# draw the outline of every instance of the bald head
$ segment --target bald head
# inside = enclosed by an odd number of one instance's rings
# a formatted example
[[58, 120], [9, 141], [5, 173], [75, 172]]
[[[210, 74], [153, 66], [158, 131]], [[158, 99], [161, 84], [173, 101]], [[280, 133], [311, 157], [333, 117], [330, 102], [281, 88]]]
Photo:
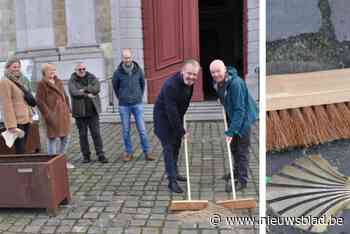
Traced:
[[215, 60], [210, 63], [210, 64], [209, 68], [212, 76], [215, 81], [215, 82], [219, 83], [225, 80], [226, 76], [226, 67], [223, 61], [218, 59]]
[[124, 48], [122, 51], [122, 57], [123, 63], [127, 66], [131, 66], [133, 60], [132, 59], [132, 53], [131, 49], [127, 48]]

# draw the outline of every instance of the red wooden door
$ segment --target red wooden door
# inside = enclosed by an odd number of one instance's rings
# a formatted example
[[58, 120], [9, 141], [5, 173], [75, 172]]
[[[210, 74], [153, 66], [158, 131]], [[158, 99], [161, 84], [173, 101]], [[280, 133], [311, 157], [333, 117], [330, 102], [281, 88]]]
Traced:
[[[198, 12], [198, 0], [142, 0], [143, 11], [144, 49], [145, 79], [147, 79], [148, 91], [148, 103], [154, 103], [165, 80], [177, 72], [180, 68], [182, 63], [185, 59], [192, 58], [199, 60], [199, 35]], [[201, 74], [195, 85], [193, 98], [194, 102], [203, 100], [202, 80]]]

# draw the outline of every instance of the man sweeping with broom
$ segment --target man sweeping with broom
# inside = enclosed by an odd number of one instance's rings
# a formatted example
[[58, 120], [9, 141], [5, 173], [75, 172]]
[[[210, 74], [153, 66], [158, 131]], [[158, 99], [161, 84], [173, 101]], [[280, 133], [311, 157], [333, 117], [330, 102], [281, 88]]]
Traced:
[[[210, 72], [215, 82], [214, 87], [217, 91], [221, 103], [224, 107], [228, 122], [228, 129], [225, 131], [226, 139], [230, 143], [230, 147], [233, 157], [235, 185], [237, 191], [241, 190], [247, 187], [248, 173], [248, 158], [250, 142], [250, 136], [251, 128], [258, 116], [256, 104], [249, 92], [245, 82], [237, 74], [235, 67], [226, 67], [223, 61], [219, 60], [213, 60], [210, 65]], [[226, 192], [233, 192], [229, 182], [231, 176], [228, 174], [224, 176], [226, 183], [225, 188]]]
[[187, 181], [186, 177], [179, 175], [177, 166], [179, 150], [180, 150], [182, 138], [186, 134], [186, 130], [183, 125], [184, 116], [188, 108], [193, 92], [193, 86], [198, 77], [200, 66], [198, 62], [192, 58], [184, 62], [180, 72], [178, 72], [167, 80], [165, 82], [156, 101], [154, 108], [154, 130], [162, 145], [166, 172], [168, 177], [169, 183], [168, 187], [171, 192], [179, 193], [183, 193], [182, 188], [178, 185], [177, 181]]

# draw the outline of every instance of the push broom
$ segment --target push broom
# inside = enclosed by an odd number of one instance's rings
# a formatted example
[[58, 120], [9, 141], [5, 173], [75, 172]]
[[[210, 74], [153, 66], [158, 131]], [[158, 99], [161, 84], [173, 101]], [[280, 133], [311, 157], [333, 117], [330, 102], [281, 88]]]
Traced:
[[[229, 165], [231, 181], [232, 191], [232, 200], [217, 201], [216, 204], [224, 206], [225, 208], [236, 209], [253, 209], [257, 207], [256, 199], [252, 198], [237, 199], [236, 196], [235, 186], [234, 181], [233, 167], [232, 156], [230, 146], [230, 142], [226, 141], [226, 144], [228, 153]], [[223, 109], [224, 122], [225, 130], [229, 129], [228, 128], [227, 123], [225, 110]]]
[[267, 99], [266, 107], [267, 111], [266, 116], [267, 139], [266, 143], [267, 151], [279, 151], [287, 148], [298, 147], [307, 147], [339, 139], [346, 139], [350, 138], [350, 69], [333, 70], [317, 72], [277, 75], [268, 76], [266, 83], [267, 90], [266, 101]]
[[[203, 209], [207, 208], [208, 204], [208, 200], [192, 200], [191, 194], [190, 179], [189, 169], [188, 148], [188, 143], [187, 134], [185, 134], [184, 137], [184, 142], [185, 162], [186, 166], [187, 186], [187, 190], [188, 200], [179, 200], [171, 201], [170, 205], [169, 210], [174, 211], [182, 211], [187, 210], [194, 211]], [[184, 128], [187, 129], [185, 115], [184, 117]]]
[[267, 203], [269, 207], [276, 215], [289, 219], [296, 219], [301, 220], [302, 217], [320, 221], [323, 219], [322, 223], [318, 222], [291, 222], [290, 224], [306, 231], [318, 233], [326, 231], [328, 226], [332, 219], [344, 209], [348, 209], [350, 202], [350, 179], [342, 174], [319, 155], [312, 155], [306, 157], [300, 158], [290, 165], [286, 165], [277, 173], [273, 175], [267, 189]]

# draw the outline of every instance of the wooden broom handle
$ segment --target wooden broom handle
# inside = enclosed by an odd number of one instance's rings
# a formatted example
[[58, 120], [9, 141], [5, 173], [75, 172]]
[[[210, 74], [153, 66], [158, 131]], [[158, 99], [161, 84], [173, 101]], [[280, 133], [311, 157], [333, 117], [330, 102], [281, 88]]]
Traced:
[[[236, 194], [234, 182], [233, 166], [232, 157], [231, 151], [230, 144], [226, 139], [226, 137], [225, 136], [225, 140], [227, 148], [229, 161], [230, 174], [231, 180], [232, 192], [233, 200], [236, 200]], [[227, 121], [226, 117], [226, 113], [224, 108], [222, 108], [224, 120], [224, 124], [225, 130], [226, 132], [228, 129]]]
[[186, 170], [187, 182], [188, 200], [191, 200], [191, 195], [190, 182], [189, 167], [188, 150], [187, 130], [186, 120], [186, 116], [184, 116], [183, 123], [184, 128], [186, 131], [185, 135], [184, 136], [184, 148], [185, 154]]

